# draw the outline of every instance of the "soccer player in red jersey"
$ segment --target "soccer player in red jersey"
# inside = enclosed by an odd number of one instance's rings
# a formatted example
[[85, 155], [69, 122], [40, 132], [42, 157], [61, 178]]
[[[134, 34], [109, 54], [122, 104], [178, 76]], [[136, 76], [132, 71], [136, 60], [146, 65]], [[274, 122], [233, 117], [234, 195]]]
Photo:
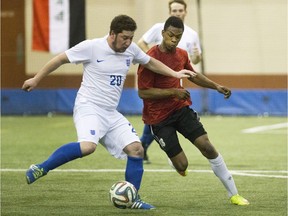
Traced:
[[[189, 107], [192, 104], [189, 91], [181, 87], [180, 80], [170, 77], [157, 74], [139, 65], [138, 74], [138, 80], [139, 96], [144, 100], [143, 119], [144, 123], [150, 126], [151, 132], [161, 148], [167, 155], [171, 161], [177, 172], [183, 176], [187, 175], [188, 160], [179, 142], [177, 135], [177, 130], [181, 134], [198, 148], [203, 156], [207, 158], [215, 175], [219, 178], [226, 189], [231, 203], [238, 205], [247, 205], [250, 203], [239, 194], [232, 176], [227, 168], [223, 158], [211, 143], [205, 130], [197, 114], [193, 109]], [[172, 69], [176, 71], [183, 69], [194, 71], [191, 65], [186, 51], [177, 47], [184, 30], [182, 19], [172, 16], [166, 20], [162, 33], [163, 39], [160, 45], [153, 46], [147, 53], [152, 57], [162, 62]], [[231, 89], [216, 83], [199, 73], [195, 73], [198, 75], [188, 78], [188, 79], [199, 86], [217, 90], [219, 93], [223, 94], [225, 98], [229, 98], [231, 94]]]

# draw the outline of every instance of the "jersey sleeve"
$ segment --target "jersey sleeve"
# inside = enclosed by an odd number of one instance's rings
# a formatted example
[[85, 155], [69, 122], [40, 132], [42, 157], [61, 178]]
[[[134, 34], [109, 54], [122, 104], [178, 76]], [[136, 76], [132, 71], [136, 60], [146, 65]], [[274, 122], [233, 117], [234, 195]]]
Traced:
[[143, 51], [133, 42], [131, 45], [131, 46], [133, 50], [134, 55], [133, 64], [147, 64], [150, 60], [151, 57], [148, 55]]
[[185, 69], [195, 72], [196, 72], [192, 66], [189, 59], [188, 60], [186, 66], [185, 64]]
[[68, 58], [71, 63], [79, 64], [82, 63], [89, 62], [92, 57], [92, 41], [90, 40], [86, 40], [82, 42], [69, 49], [66, 51], [65, 52]]

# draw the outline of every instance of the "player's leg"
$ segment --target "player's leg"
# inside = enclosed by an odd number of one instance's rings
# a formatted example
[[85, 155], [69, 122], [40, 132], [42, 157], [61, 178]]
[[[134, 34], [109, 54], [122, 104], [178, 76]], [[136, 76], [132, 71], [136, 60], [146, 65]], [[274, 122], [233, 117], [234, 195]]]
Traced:
[[[139, 192], [144, 171], [143, 166], [143, 160], [144, 150], [141, 144], [141, 143], [136, 141], [126, 146], [123, 150], [127, 155], [127, 161], [125, 175], [125, 180], [132, 183]], [[139, 194], [138, 193], [138, 197], [131, 207], [133, 209], [144, 209], [148, 210], [156, 208], [154, 206], [148, 203], [142, 201]]]
[[[110, 154], [117, 158], [122, 159], [127, 157], [127, 161], [125, 173], [125, 180], [133, 184], [138, 191], [140, 190], [144, 169], [143, 168], [143, 159], [144, 151], [139, 138], [136, 133], [135, 129], [133, 127], [126, 118], [119, 113], [109, 117], [110, 121], [112, 120], [114, 123], [110, 128], [109, 132], [100, 140], [100, 143], [108, 150]], [[142, 201], [139, 196], [137, 200], [133, 204], [131, 208], [140, 209], [152, 209], [156, 207]]]
[[[239, 195], [234, 181], [234, 180], [227, 167], [221, 155], [219, 154], [211, 143], [205, 130], [197, 114], [194, 110], [189, 108], [190, 109], [183, 109], [183, 113], [186, 117], [179, 123], [179, 128], [182, 134], [193, 143], [208, 160], [215, 175], [219, 178], [226, 189], [230, 198], [237, 195], [237, 201], [233, 204], [242, 205], [246, 205], [250, 203]], [[185, 131], [185, 127], [190, 129], [186, 130]]]
[[111, 113], [109, 117], [110, 125], [109, 131], [101, 138], [99, 142], [107, 149], [110, 154], [117, 158], [122, 159], [126, 158], [128, 155], [125, 176], [126, 180], [134, 185], [137, 190], [139, 190], [143, 174], [143, 159], [144, 151], [139, 139], [135, 130], [131, 124], [123, 115], [116, 111]]
[[138, 191], [140, 189], [143, 173], [144, 172], [143, 165], [143, 154], [144, 152], [140, 142], [132, 142], [132, 143], [126, 146], [123, 150], [127, 155], [127, 160], [125, 176], [125, 180], [132, 183]]
[[143, 153], [144, 151], [139, 139], [135, 131], [133, 133], [132, 130], [133, 130], [131, 125], [126, 119], [124, 124], [120, 125], [120, 124], [116, 127], [108, 132], [103, 138], [101, 138], [100, 142], [108, 151], [111, 155], [117, 158], [122, 159], [127, 158], [127, 161], [125, 175], [125, 180], [133, 184], [138, 191], [140, 187], [143, 174]]
[[94, 152], [100, 136], [99, 129], [100, 128], [99, 119], [97, 115], [92, 115], [91, 112], [94, 113], [89, 108], [85, 107], [85, 109], [78, 109], [76, 113], [74, 113], [74, 121], [77, 132], [79, 142], [74, 142], [63, 145], [54, 151], [48, 158], [48, 159], [41, 163], [35, 165], [31, 165], [29, 169], [27, 170], [26, 175], [27, 183], [30, 184], [43, 176], [45, 176], [49, 171], [54, 169], [66, 163], [76, 159], [90, 154]]
[[229, 171], [223, 158], [221, 154], [219, 154], [209, 140], [208, 136], [209, 135], [205, 134], [195, 139], [194, 144], [208, 160], [214, 173], [220, 180], [226, 189], [231, 203], [238, 205], [248, 205], [249, 203], [248, 201], [239, 195], [238, 196], [238, 191], [235, 183], [233, 177]]
[[39, 164], [33, 165], [30, 166], [26, 173], [26, 179], [28, 184], [30, 184], [47, 174], [49, 171], [54, 169], [68, 162], [82, 157], [92, 153], [96, 149], [96, 145], [94, 143], [90, 142], [74, 142], [63, 145], [57, 149], [49, 156], [47, 160]]
[[144, 126], [143, 133], [140, 139], [143, 147], [144, 149], [144, 163], [148, 163], [146, 164], [152, 163], [149, 160], [149, 158], [147, 154], [148, 147], [150, 146], [154, 139], [150, 129], [150, 126], [146, 124]]
[[177, 155], [170, 158], [168, 159], [171, 161], [168, 161], [171, 166], [176, 169], [177, 172], [182, 176], [187, 176], [188, 172], [187, 170], [188, 166], [188, 161], [186, 156], [184, 152], [185, 151], [181, 151], [181, 152], [177, 154]]
[[171, 166], [176, 169], [176, 170], [180, 175], [185, 176], [189, 173], [187, 173], [188, 162], [187, 158], [179, 142], [178, 135], [177, 137], [176, 129], [174, 126], [175, 120], [177, 117], [175, 118], [175, 116], [171, 116], [159, 124], [153, 125], [151, 126], [151, 130], [154, 137], [156, 141], [159, 145], [161, 149], [165, 152], [168, 157], [168, 161]]
[[219, 178], [225, 187], [228, 193], [229, 198], [230, 197], [238, 193], [237, 189], [232, 176], [228, 170], [228, 169], [222, 157], [216, 150], [209, 140], [207, 134], [205, 134], [195, 139], [194, 144], [200, 151], [204, 157], [205, 156], [207, 158], [215, 175]]

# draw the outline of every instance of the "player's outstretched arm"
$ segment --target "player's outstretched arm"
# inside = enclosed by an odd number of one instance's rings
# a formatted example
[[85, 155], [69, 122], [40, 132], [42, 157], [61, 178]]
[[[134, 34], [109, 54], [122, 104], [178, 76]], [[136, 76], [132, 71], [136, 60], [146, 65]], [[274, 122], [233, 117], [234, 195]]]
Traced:
[[198, 85], [199, 86], [203, 87], [217, 90], [219, 93], [223, 94], [225, 98], [229, 98], [231, 95], [232, 94], [230, 89], [217, 83], [216, 83], [208, 78], [202, 74], [201, 73], [197, 73], [197, 76], [188, 78], [190, 81]]
[[138, 89], [138, 94], [141, 99], [161, 99], [171, 97], [176, 97], [181, 100], [190, 98], [190, 92], [185, 89], [179, 88], [181, 89], [175, 88], [169, 88], [165, 89], [155, 88], [150, 88], [148, 89]]
[[34, 89], [43, 78], [49, 74], [54, 71], [62, 65], [62, 64], [69, 63], [69, 60], [64, 52], [60, 54], [51, 59], [50, 61], [46, 63], [42, 69], [32, 78], [29, 79], [25, 81], [22, 87], [23, 90], [28, 92]]
[[175, 71], [170, 68], [161, 62], [156, 59], [152, 57], [151, 57], [149, 62], [145, 65], [143, 65], [143, 66], [156, 73], [167, 76], [174, 77], [179, 79], [184, 78], [195, 77], [197, 74], [195, 72], [188, 70], [185, 69], [178, 72]]
[[149, 49], [149, 45], [145, 42], [143, 38], [141, 38], [137, 43], [138, 46], [146, 53]]

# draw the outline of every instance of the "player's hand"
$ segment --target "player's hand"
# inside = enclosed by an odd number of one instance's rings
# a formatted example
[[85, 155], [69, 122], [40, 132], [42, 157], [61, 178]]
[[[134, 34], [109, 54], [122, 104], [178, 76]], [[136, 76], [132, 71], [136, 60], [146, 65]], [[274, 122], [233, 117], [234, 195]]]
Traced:
[[32, 90], [37, 86], [37, 82], [35, 78], [31, 78], [27, 80], [26, 80], [23, 85], [22, 87], [22, 91], [23, 90], [28, 92]]
[[194, 43], [193, 53], [193, 57], [195, 54], [195, 56], [199, 56], [200, 54], [199, 50], [196, 43]]
[[190, 92], [185, 89], [175, 89], [175, 95], [178, 99], [183, 100], [189, 99], [190, 97]]
[[193, 78], [197, 76], [197, 73], [194, 72], [189, 70], [184, 69], [176, 73], [176, 77], [179, 79], [186, 78]]
[[225, 99], [228, 99], [231, 95], [232, 94], [231, 90], [224, 86], [218, 86], [217, 89], [218, 92], [223, 94]]
[[197, 64], [201, 61], [202, 57], [199, 49], [196, 43], [194, 43], [194, 47], [193, 48], [191, 57], [191, 61], [193, 64]]

